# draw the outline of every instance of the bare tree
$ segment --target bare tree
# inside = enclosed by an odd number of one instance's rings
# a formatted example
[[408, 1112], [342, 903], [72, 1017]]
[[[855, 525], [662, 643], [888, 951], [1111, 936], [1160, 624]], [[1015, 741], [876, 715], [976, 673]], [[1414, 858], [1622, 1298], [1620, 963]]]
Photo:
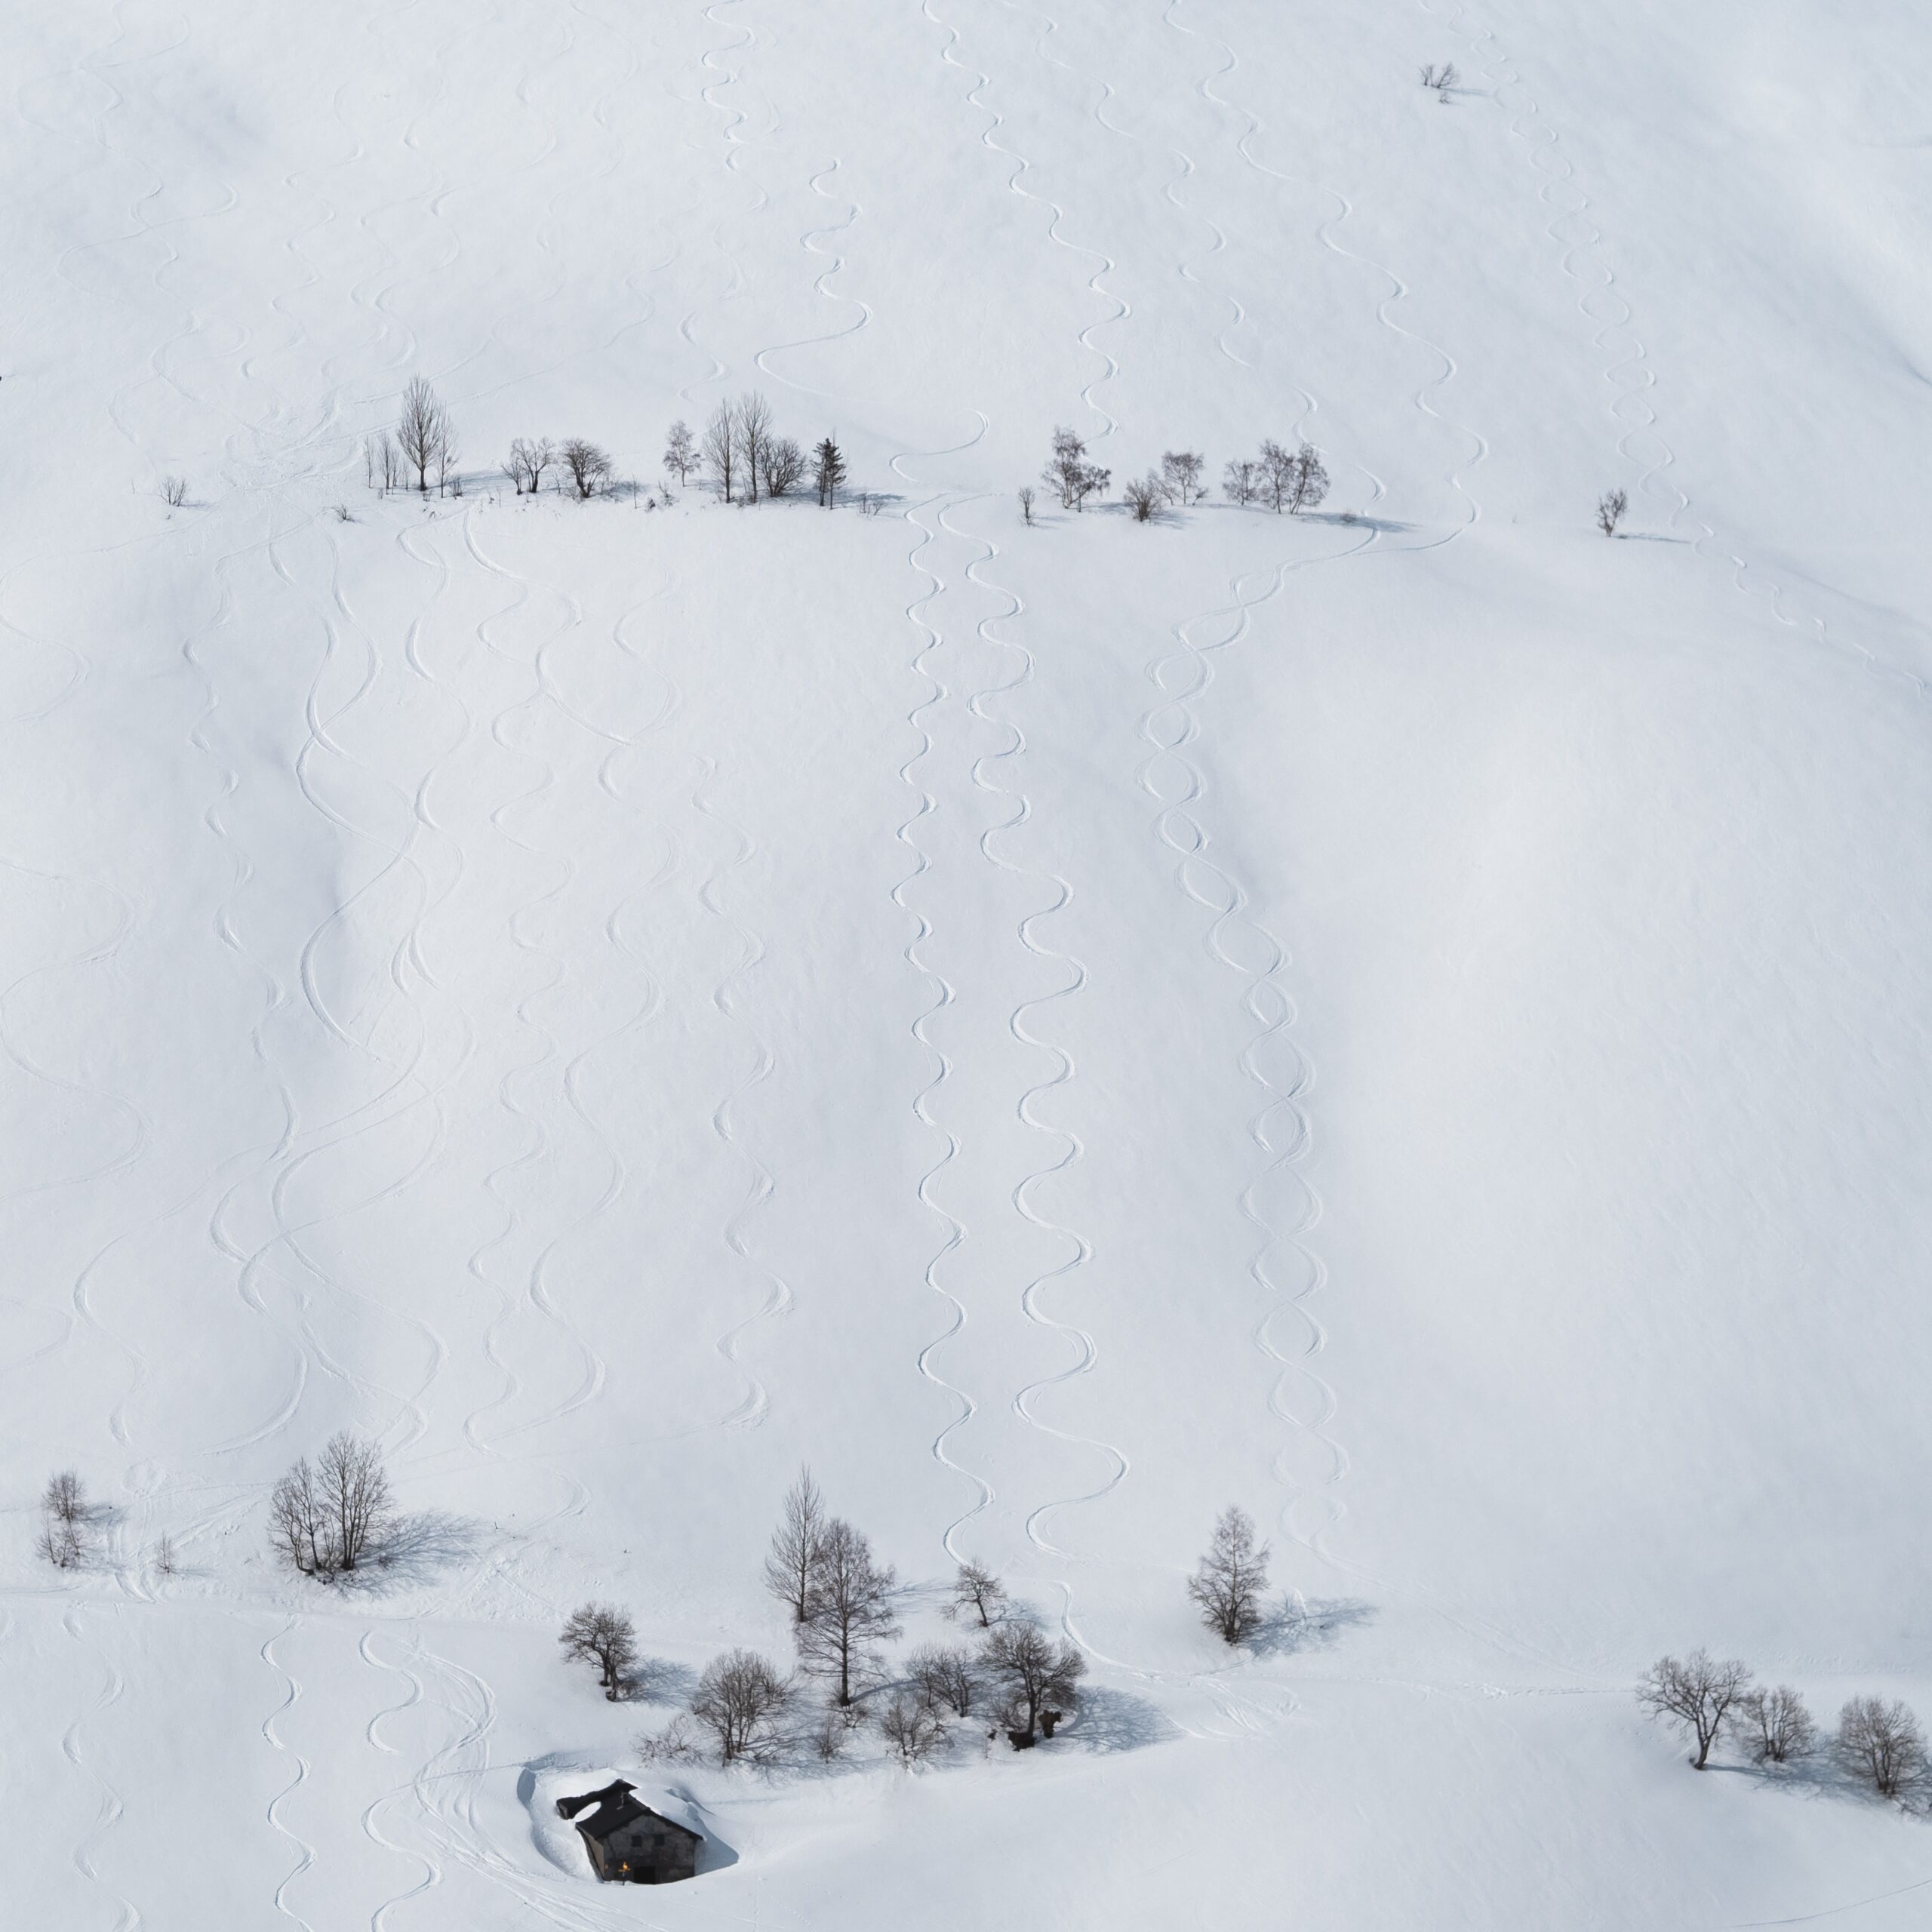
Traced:
[[1223, 489], [1231, 501], [1244, 507], [1254, 500], [1260, 485], [1260, 466], [1251, 459], [1238, 459], [1229, 461], [1224, 468]]
[[866, 1537], [842, 1519], [827, 1524], [812, 1571], [805, 1619], [794, 1628], [802, 1665], [811, 1673], [835, 1681], [836, 1703], [842, 1707], [852, 1704], [855, 1690], [870, 1672], [880, 1646], [900, 1634], [892, 1605], [898, 1586], [894, 1570], [875, 1563]]
[[739, 446], [734, 408], [728, 401], [720, 401], [707, 421], [703, 431], [701, 445], [702, 460], [728, 503], [734, 500], [734, 485]]
[[[436, 451], [435, 464], [438, 495], [441, 496], [451, 480], [451, 472], [460, 457], [460, 447], [453, 430], [446, 423], [444, 432]], [[454, 478], [454, 494], [460, 497], [463, 494], [460, 473]]]
[[978, 1564], [968, 1561], [959, 1564], [952, 1589], [952, 1601], [948, 1607], [948, 1614], [956, 1618], [971, 1611], [977, 1616], [980, 1629], [986, 1629], [1003, 1614], [1008, 1593], [998, 1577]]
[[1130, 481], [1122, 487], [1122, 497], [1136, 521], [1144, 523], [1152, 520], [1167, 501], [1167, 491], [1161, 478], [1151, 471], [1143, 478]]
[[771, 407], [761, 393], [753, 391], [741, 395], [732, 413], [737, 442], [745, 472], [747, 502], [757, 501], [770, 444], [774, 438]]
[[815, 448], [814, 465], [814, 478], [820, 506], [829, 509], [835, 507], [838, 491], [847, 475], [847, 463], [835, 438], [828, 434]]
[[1291, 515], [1303, 509], [1318, 507], [1327, 494], [1331, 481], [1318, 451], [1303, 441], [1290, 459], [1285, 494], [1286, 506]]
[[580, 438], [571, 438], [561, 446], [561, 459], [580, 501], [586, 500], [608, 486], [614, 469], [609, 454], [597, 445]]
[[1862, 1696], [1849, 1700], [1841, 1709], [1835, 1746], [1839, 1761], [1851, 1774], [1870, 1784], [1883, 1796], [1894, 1797], [1923, 1778], [1927, 1767], [1924, 1737], [1916, 1717], [1903, 1702]]
[[881, 1728], [887, 1742], [897, 1753], [902, 1764], [909, 1768], [930, 1757], [944, 1740], [944, 1727], [933, 1708], [923, 1701], [895, 1695], [880, 1718]]
[[1267, 1586], [1269, 1549], [1256, 1542], [1254, 1523], [1243, 1510], [1231, 1506], [1217, 1520], [1209, 1548], [1187, 1586], [1188, 1594], [1201, 1610], [1204, 1622], [1231, 1646], [1244, 1643], [1254, 1635], [1262, 1622], [1261, 1598]]
[[87, 1521], [89, 1509], [84, 1483], [75, 1470], [65, 1469], [51, 1475], [42, 1495], [41, 1506], [45, 1517], [69, 1524], [82, 1524]]
[[555, 460], [555, 446], [549, 438], [533, 440], [519, 438], [512, 442], [509, 455], [503, 466], [503, 473], [512, 481], [518, 494], [538, 493], [542, 475]]
[[1617, 488], [1604, 494], [1599, 500], [1596, 518], [1598, 528], [1607, 537], [1614, 537], [1628, 507], [1627, 494], [1622, 488]]
[[790, 438], [772, 437], [765, 445], [764, 463], [766, 494], [771, 497], [781, 497], [791, 493], [803, 479], [806, 471], [806, 459], [798, 444]]
[[380, 1448], [374, 1443], [341, 1431], [330, 1440], [317, 1460], [315, 1488], [333, 1550], [331, 1567], [352, 1572], [387, 1526], [391, 1514], [391, 1493]]
[[171, 1534], [164, 1532], [155, 1541], [150, 1555], [151, 1564], [155, 1574], [164, 1578], [172, 1577], [179, 1573], [179, 1560], [175, 1543]]
[[404, 461], [416, 472], [417, 490], [426, 494], [429, 472], [447, 463], [446, 452], [452, 439], [448, 413], [427, 381], [420, 376], [412, 378], [405, 392], [400, 416], [395, 435]]
[[1815, 1746], [1816, 1727], [1800, 1694], [1791, 1687], [1782, 1685], [1770, 1689], [1755, 1688], [1740, 1698], [1738, 1708], [1744, 1720], [1755, 1731], [1755, 1749], [1758, 1761], [1783, 1763], [1807, 1755]]
[[663, 1731], [654, 1734], [641, 1733], [633, 1740], [632, 1749], [640, 1762], [688, 1762], [698, 1755], [686, 1715], [674, 1715]]
[[1204, 458], [1198, 453], [1170, 451], [1164, 454], [1161, 463], [1161, 479], [1171, 497], [1183, 507], [1189, 507], [1202, 500], [1209, 491], [1204, 482]]
[[1751, 1673], [1745, 1665], [1736, 1660], [1714, 1660], [1701, 1648], [1681, 1660], [1669, 1657], [1660, 1659], [1639, 1680], [1637, 1691], [1639, 1703], [1651, 1717], [1678, 1722], [1691, 1734], [1697, 1746], [1693, 1765], [1700, 1770], [1706, 1767], [1709, 1752], [1738, 1703], [1751, 1687]]
[[1448, 91], [1457, 86], [1460, 80], [1459, 71], [1453, 63], [1446, 63], [1439, 66], [1432, 63], [1419, 69], [1422, 85], [1438, 94], [1438, 99], [1446, 100]]
[[675, 472], [681, 488], [685, 484], [692, 469], [698, 466], [700, 458], [697, 445], [686, 423], [681, 419], [674, 423], [669, 430], [662, 462], [666, 472]]
[[740, 1648], [713, 1660], [706, 1668], [691, 1705], [692, 1715], [714, 1736], [722, 1764], [761, 1755], [769, 1748], [774, 1725], [792, 1700], [792, 1687], [761, 1656]]
[[580, 1606], [569, 1617], [558, 1639], [568, 1661], [595, 1664], [608, 1701], [617, 1702], [621, 1696], [624, 1678], [635, 1659], [635, 1628], [629, 1614], [608, 1604], [593, 1601]]
[[334, 1567], [333, 1545], [313, 1467], [303, 1457], [278, 1481], [271, 1493], [270, 1509], [272, 1539], [292, 1567], [304, 1575], [328, 1574]]
[[393, 436], [386, 431], [377, 441], [365, 446], [365, 472], [374, 487], [379, 487], [384, 496], [406, 483], [406, 474], [402, 456]]
[[1085, 1672], [1084, 1658], [1069, 1641], [1054, 1642], [1030, 1623], [1004, 1623], [992, 1629], [981, 1651], [981, 1663], [1004, 1690], [1008, 1727], [1030, 1744], [1035, 1737], [1044, 1709], [1066, 1710], [1077, 1703], [1078, 1681]]
[[1029, 526], [1034, 521], [1033, 512], [1037, 494], [1030, 485], [1020, 488], [1017, 494], [1017, 499], [1023, 512], [1024, 521]]
[[78, 1567], [86, 1555], [86, 1540], [82, 1522], [50, 1516], [45, 1518], [35, 1544], [35, 1555], [56, 1567], [64, 1570]]
[[794, 1623], [803, 1623], [809, 1611], [813, 1577], [822, 1551], [828, 1523], [822, 1496], [808, 1467], [804, 1467], [784, 1500], [780, 1523], [774, 1531], [764, 1571], [768, 1590], [791, 1609]]
[[186, 500], [187, 485], [185, 478], [174, 475], [168, 475], [161, 479], [160, 494], [164, 502], [171, 508], [182, 506]]
[[907, 1676], [921, 1700], [934, 1709], [947, 1711], [962, 1718], [971, 1715], [980, 1687], [977, 1665], [971, 1653], [958, 1646], [926, 1646], [914, 1651], [906, 1660]]
[[1089, 496], [1104, 494], [1111, 479], [1111, 472], [1087, 460], [1085, 443], [1069, 427], [1056, 426], [1053, 435], [1052, 454], [1042, 472], [1042, 479], [1057, 491], [1063, 506], [1081, 510]]

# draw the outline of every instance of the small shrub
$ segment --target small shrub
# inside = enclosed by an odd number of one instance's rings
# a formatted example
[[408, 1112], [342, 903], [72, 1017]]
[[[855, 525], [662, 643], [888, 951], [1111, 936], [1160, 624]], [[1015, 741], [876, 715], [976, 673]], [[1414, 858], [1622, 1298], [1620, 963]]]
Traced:
[[1627, 494], [1620, 488], [1606, 493], [1600, 499], [1597, 510], [1597, 526], [1606, 537], [1614, 537], [1628, 507]]

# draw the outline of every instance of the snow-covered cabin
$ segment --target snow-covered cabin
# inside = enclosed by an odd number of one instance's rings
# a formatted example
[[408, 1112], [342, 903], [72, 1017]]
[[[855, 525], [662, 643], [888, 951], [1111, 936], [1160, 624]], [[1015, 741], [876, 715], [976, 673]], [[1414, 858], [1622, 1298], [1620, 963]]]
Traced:
[[635, 1801], [632, 1784], [620, 1779], [596, 1791], [557, 1800], [558, 1815], [575, 1823], [592, 1867], [600, 1880], [653, 1884], [670, 1882], [694, 1877], [701, 1835]]

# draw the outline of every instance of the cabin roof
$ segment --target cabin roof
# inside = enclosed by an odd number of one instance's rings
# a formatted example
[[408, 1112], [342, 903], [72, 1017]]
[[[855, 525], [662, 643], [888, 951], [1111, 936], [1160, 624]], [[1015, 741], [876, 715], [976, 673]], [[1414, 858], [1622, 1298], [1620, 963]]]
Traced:
[[626, 1786], [622, 1794], [599, 1804], [593, 1815], [577, 1820], [577, 1829], [588, 1839], [602, 1840], [620, 1829], [641, 1819], [654, 1819], [696, 1842], [701, 1842], [701, 1835], [636, 1802], [629, 1794], [632, 1788]]

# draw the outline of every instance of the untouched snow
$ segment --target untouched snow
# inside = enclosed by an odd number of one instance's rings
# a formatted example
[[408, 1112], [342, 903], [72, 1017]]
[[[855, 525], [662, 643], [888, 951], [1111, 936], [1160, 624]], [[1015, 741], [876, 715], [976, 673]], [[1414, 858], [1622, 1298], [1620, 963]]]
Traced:
[[[1932, 1706], [1924, 1508], [1932, 924], [1927, 632], [1928, 23], [1905, 3], [1241, 5], [1235, 0], [595, 4], [23, 4], [7, 10], [0, 555], [0, 1826], [10, 1922], [69, 1928], [971, 1927], [1920, 1926], [1932, 1894], [1932, 1828], [1823, 1777], [1692, 1774], [1628, 1694], [1651, 1657], [1703, 1643], [1801, 1685], [1822, 1715], [1868, 1689]], [[1088, 1652], [1094, 1696], [1051, 1750], [989, 1755], [975, 1737], [915, 1777], [857, 1757], [774, 1777], [637, 1761], [632, 1744], [721, 1646], [788, 1647], [757, 1571], [777, 1499], [801, 1459], [908, 1581], [907, 1641], [932, 1636], [953, 1556], [977, 1555]], [[756, 385], [801, 439], [836, 429], [880, 512], [509, 500], [491, 472], [512, 435], [592, 435], [648, 480], [669, 421]], [[1182, 445], [1221, 463], [1269, 434], [1318, 442], [1336, 480], [1321, 514], [1018, 515], [1057, 421], [1124, 478]], [[379, 1436], [412, 1521], [399, 1561], [358, 1589], [302, 1586], [267, 1558], [266, 1485], [341, 1426]], [[565, 1783], [622, 1773], [709, 1832], [712, 1869], [681, 1887], [597, 1887], [549, 1808]], [[1231, 1660], [1193, 1622], [1181, 1586], [1220, 1507], [1262, 1521], [1288, 1607], [1259, 1654]], [[461, 500], [371, 497], [358, 450], [418, 372], [451, 402], [466, 448]], [[634, 1610], [657, 1700], [612, 1706], [555, 1657], [561, 1617], [590, 1595]], [[35, 1564], [35, 1496], [68, 1463], [103, 1505], [98, 1560], [71, 1577]], [[1591, 527], [1600, 491], [1630, 490], [1627, 541]], [[1414, 69], [1449, 58], [1464, 85], [1441, 105]]]

